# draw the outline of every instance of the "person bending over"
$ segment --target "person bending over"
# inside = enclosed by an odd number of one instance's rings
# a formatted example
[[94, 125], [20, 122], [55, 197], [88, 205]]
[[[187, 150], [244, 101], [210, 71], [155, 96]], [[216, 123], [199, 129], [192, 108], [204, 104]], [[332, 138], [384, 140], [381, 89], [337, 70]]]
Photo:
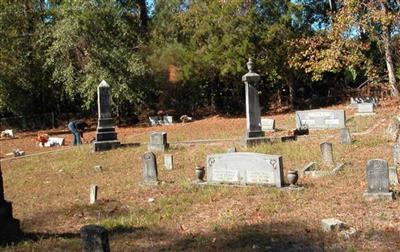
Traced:
[[79, 145], [83, 142], [81, 142], [81, 138], [84, 139], [83, 134], [84, 131], [87, 126], [88, 128], [88, 124], [87, 124], [83, 121], [77, 120], [76, 120], [69, 122], [68, 127], [68, 128], [71, 132], [73, 135], [73, 145]]

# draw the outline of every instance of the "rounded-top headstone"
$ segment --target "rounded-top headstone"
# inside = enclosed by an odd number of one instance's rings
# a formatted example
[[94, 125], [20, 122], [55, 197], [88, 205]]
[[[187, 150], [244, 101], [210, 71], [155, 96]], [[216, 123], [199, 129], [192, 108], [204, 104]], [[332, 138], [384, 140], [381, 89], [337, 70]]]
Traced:
[[108, 238], [108, 231], [104, 228], [100, 226], [96, 225], [85, 225], [87, 226], [83, 226], [80, 230], [81, 238], [84, 252], [110, 252], [110, 250]]

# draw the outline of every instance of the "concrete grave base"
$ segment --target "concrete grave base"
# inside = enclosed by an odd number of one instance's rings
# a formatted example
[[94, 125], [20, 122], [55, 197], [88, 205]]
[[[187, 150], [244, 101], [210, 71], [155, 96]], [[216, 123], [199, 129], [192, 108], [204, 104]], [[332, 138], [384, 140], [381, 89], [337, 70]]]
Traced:
[[359, 116], [373, 116], [377, 114], [375, 113], [357, 113], [354, 115]]
[[112, 140], [108, 141], [94, 141], [92, 145], [92, 152], [106, 151], [109, 150], [118, 148], [120, 146], [120, 142], [117, 140]]
[[381, 200], [385, 200], [392, 201], [394, 199], [394, 195], [393, 192], [383, 193], [374, 193], [364, 192], [363, 196], [364, 200], [369, 201]]
[[281, 137], [254, 137], [250, 138], [246, 137], [243, 139], [241, 143], [243, 146], [250, 147], [261, 144], [270, 143], [275, 143], [282, 142], [293, 141], [297, 140], [297, 137], [295, 136], [285, 136]]

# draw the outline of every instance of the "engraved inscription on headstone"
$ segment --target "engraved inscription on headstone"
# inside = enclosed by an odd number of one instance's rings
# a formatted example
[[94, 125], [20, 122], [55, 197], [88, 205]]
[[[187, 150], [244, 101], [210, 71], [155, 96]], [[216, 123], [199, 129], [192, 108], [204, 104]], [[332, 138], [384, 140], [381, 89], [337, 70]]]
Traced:
[[236, 152], [238, 153], [215, 154], [207, 156], [207, 181], [210, 183], [222, 183], [243, 184], [241, 185], [250, 184], [271, 185], [279, 187], [283, 187], [283, 172], [282, 157], [277, 155], [269, 155], [257, 153], [243, 152]]
[[304, 111], [296, 111], [295, 115], [296, 123], [296, 128], [299, 129], [307, 125], [309, 129], [337, 129], [345, 127], [345, 110], [306, 110]]

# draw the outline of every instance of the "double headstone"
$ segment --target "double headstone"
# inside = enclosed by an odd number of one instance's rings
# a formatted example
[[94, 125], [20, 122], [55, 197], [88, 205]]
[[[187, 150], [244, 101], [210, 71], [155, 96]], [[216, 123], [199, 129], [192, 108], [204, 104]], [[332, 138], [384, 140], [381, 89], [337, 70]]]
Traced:
[[364, 200], [374, 200], [378, 199], [391, 200], [393, 199], [393, 192], [390, 192], [389, 189], [390, 184], [389, 181], [389, 169], [388, 164], [386, 160], [374, 159], [367, 162], [366, 172], [367, 177], [368, 187], [367, 191], [363, 194]]
[[20, 225], [19, 221], [18, 220], [13, 218], [12, 203], [5, 200], [4, 193], [3, 181], [1, 169], [1, 163], [0, 165], [0, 245], [4, 243], [4, 244], [17, 240], [19, 235], [21, 234]]
[[86, 225], [81, 228], [80, 231], [81, 238], [83, 249], [84, 252], [110, 252], [110, 250], [108, 238], [108, 231], [104, 228], [100, 226], [94, 225]]
[[113, 120], [111, 116], [111, 99], [110, 86], [103, 80], [98, 87], [97, 91], [98, 93], [98, 122], [96, 134], [96, 139], [93, 144], [93, 152], [102, 151], [108, 150], [119, 147], [120, 143], [117, 138], [117, 134], [113, 125]]
[[167, 142], [167, 133], [165, 132], [152, 132], [150, 136], [150, 140], [148, 148], [149, 151], [159, 152], [158, 151], [164, 152], [167, 148], [168, 150], [169, 145]]
[[282, 187], [284, 182], [283, 177], [283, 168], [282, 157], [278, 155], [270, 155], [246, 152], [238, 152], [234, 153], [216, 154], [207, 156], [207, 183], [218, 184], [234, 184], [245, 185], [249, 184], [262, 185], [269, 185], [278, 187]]
[[256, 86], [260, 80], [260, 76], [256, 73], [253, 72], [253, 63], [250, 58], [248, 64], [247, 62], [248, 73], [243, 76], [242, 80], [245, 84], [246, 111], [246, 138], [263, 137], [264, 133], [261, 126], [261, 109], [259, 99], [259, 92], [256, 88]]
[[157, 184], [158, 182], [158, 177], [157, 162], [155, 154], [151, 152], [148, 152], [143, 155], [143, 175], [144, 183], [147, 184]]
[[314, 110], [296, 111], [295, 116], [296, 124], [296, 128], [299, 129], [305, 128], [312, 129], [339, 129], [345, 127], [346, 118], [344, 110], [324, 110]]

